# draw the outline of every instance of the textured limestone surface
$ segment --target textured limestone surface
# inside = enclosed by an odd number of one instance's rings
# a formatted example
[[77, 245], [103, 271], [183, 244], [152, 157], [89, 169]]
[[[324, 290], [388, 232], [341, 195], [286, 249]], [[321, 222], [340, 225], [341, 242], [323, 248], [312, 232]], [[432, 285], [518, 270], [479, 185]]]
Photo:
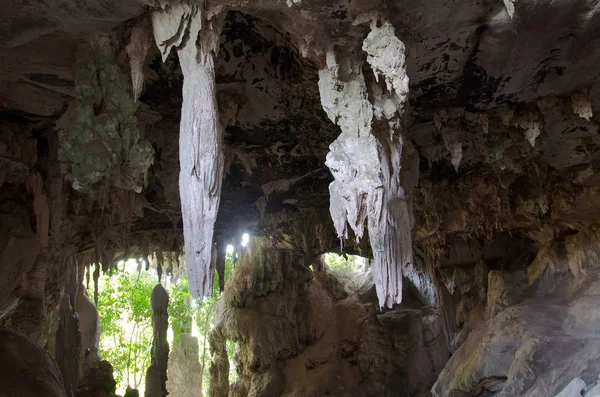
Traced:
[[2, 382], [2, 394], [8, 396], [35, 396], [64, 397], [68, 396], [64, 388], [61, 374], [56, 364], [49, 354], [30, 338], [16, 332], [0, 326], [0, 378]]
[[211, 294], [214, 271], [213, 262], [213, 230], [219, 207], [223, 174], [224, 158], [222, 146], [222, 128], [219, 122], [215, 83], [215, 74], [214, 57], [217, 50], [222, 21], [218, 18], [207, 15], [201, 4], [188, 6], [177, 3], [171, 7], [153, 13], [152, 21], [156, 44], [160, 49], [164, 60], [174, 44], [180, 45], [177, 51], [183, 75], [183, 100], [181, 114], [179, 145], [180, 172], [179, 177], [179, 186], [184, 233], [186, 260], [191, 291], [194, 297], [202, 297]]
[[167, 376], [167, 369], [169, 357], [169, 345], [167, 340], [168, 320], [168, 309], [169, 297], [167, 292], [161, 284], [157, 284], [152, 291], [151, 298], [153, 339], [152, 340], [151, 363], [146, 372], [146, 382], [145, 397], [164, 397], [168, 394], [166, 386]]
[[202, 387], [201, 368], [199, 358], [199, 351], [198, 338], [188, 333], [182, 333], [177, 336], [174, 341], [169, 356], [166, 386], [170, 396], [175, 397], [201, 397], [202, 391]]
[[574, 377], [583, 376], [589, 382], [596, 379], [600, 369], [597, 363], [600, 356], [600, 346], [594, 334], [599, 320], [593, 308], [600, 292], [600, 284], [595, 276], [589, 276], [585, 279], [559, 286], [555, 292], [549, 295], [529, 299], [507, 309], [472, 333], [466, 341], [451, 358], [433, 387], [433, 396], [445, 396], [452, 392], [461, 392], [473, 395], [491, 391], [499, 396], [576, 395], [568, 391], [559, 394]]
[[[446, 361], [448, 353], [440, 319], [434, 310], [420, 306], [413, 296], [405, 295], [406, 306], [382, 313], [377, 312], [378, 302], [372, 277], [359, 278], [345, 286], [327, 268], [315, 274], [298, 263], [299, 259], [268, 245], [266, 240], [255, 239], [251, 241], [228, 282], [216, 312], [215, 327], [211, 335], [211, 349], [216, 352], [211, 369], [211, 385], [213, 396], [226, 396], [230, 393], [243, 396], [316, 396], [321, 395], [344, 396], [428, 396], [430, 385]], [[238, 344], [238, 351], [233, 363], [228, 363], [223, 347], [226, 338]], [[237, 383], [229, 386], [227, 379], [228, 366], [235, 366], [241, 380]]]
[[83, 373], [75, 397], [106, 397], [115, 395], [116, 383], [113, 376], [113, 366], [107, 361], [96, 361], [86, 368]]
[[[576, 378], [585, 382], [588, 395], [596, 386], [597, 368], [576, 360], [596, 350], [585, 320], [595, 321], [594, 306], [584, 317], [579, 310], [596, 282], [600, 209], [599, 60], [600, 8], [594, 0], [537, 1], [341, 0], [288, 1], [258, 0], [36, 2], [8, 0], [0, 18], [0, 323], [33, 339], [62, 360], [60, 367], [72, 375], [72, 357], [83, 362], [78, 389], [86, 393], [110, 393], [110, 367], [64, 351], [57, 341], [67, 334], [69, 316], [79, 315], [82, 344], [93, 347], [93, 318], [72, 281], [75, 270], [88, 269], [89, 284], [127, 258], [158, 258], [164, 279], [188, 265], [192, 289], [197, 297], [210, 291], [215, 267], [223, 288], [224, 252], [231, 243], [242, 270], [224, 291], [225, 301], [214, 337], [213, 386], [220, 395], [366, 395], [373, 389], [380, 395], [426, 395], [447, 359], [452, 356], [433, 393], [518, 396], [528, 393], [556, 396]], [[354, 289], [328, 274], [319, 256], [326, 252], [359, 254], [369, 259], [369, 269]], [[264, 242], [248, 262], [239, 241], [245, 232]], [[163, 396], [162, 367], [152, 366], [148, 379]], [[237, 340], [238, 359], [228, 362], [223, 340]], [[237, 367], [241, 380], [229, 386], [228, 368]], [[72, 309], [60, 312], [67, 295]]]

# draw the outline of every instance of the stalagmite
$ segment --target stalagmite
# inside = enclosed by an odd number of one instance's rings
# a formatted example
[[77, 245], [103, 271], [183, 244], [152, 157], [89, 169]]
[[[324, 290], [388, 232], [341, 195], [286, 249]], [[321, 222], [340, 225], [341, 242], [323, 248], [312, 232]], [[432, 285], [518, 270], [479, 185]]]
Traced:
[[153, 335], [152, 352], [151, 350], [152, 363], [148, 369], [146, 375], [146, 382], [145, 397], [164, 397], [168, 394], [166, 388], [169, 347], [167, 340], [168, 320], [168, 310], [169, 297], [163, 285], [159, 284], [153, 289], [151, 297]]
[[165, 60], [173, 46], [176, 46], [184, 78], [183, 87], [183, 101], [181, 115], [179, 148], [180, 160], [180, 171], [179, 184], [184, 231], [186, 261], [191, 294], [195, 297], [208, 295], [212, 290], [214, 268], [211, 268], [214, 224], [218, 212], [223, 174], [224, 158], [222, 147], [222, 129], [219, 122], [215, 86], [214, 56], [218, 46], [222, 20], [218, 16], [208, 17], [202, 5], [188, 5], [175, 2], [163, 10], [156, 11], [152, 14], [152, 18], [155, 41]]
[[170, 353], [169, 358], [168, 375], [169, 379], [167, 385], [170, 397], [202, 397], [202, 376], [199, 355], [199, 351], [198, 338], [193, 336], [189, 333], [184, 333], [179, 335], [178, 339], [173, 342], [173, 349]]
[[392, 25], [388, 21], [379, 27], [372, 22], [371, 32], [363, 42], [363, 49], [367, 54], [367, 61], [373, 69], [376, 81], [371, 88], [372, 104], [362, 72], [362, 64], [348, 57], [338, 62], [332, 49], [327, 52], [327, 67], [319, 72], [319, 86], [322, 105], [330, 119], [338, 124], [343, 132], [331, 145], [326, 162], [335, 179], [330, 186], [330, 211], [339, 237], [347, 237], [346, 222], [350, 224], [358, 239], [363, 236], [364, 222], [368, 218], [369, 236], [375, 259], [373, 270], [380, 305], [390, 307], [402, 301], [402, 269], [412, 266], [412, 217], [407, 195], [400, 183], [403, 142], [400, 134], [401, 119], [408, 94], [408, 79], [405, 68], [404, 44], [396, 37]]
[[69, 396], [74, 396], [79, 379], [80, 363], [81, 337], [79, 330], [79, 320], [78, 315], [73, 308], [69, 294], [65, 294], [60, 302], [59, 319], [59, 324], [56, 339], [56, 360], [63, 377], [64, 386]]
[[[202, 397], [202, 369], [200, 363], [198, 338], [194, 336], [190, 333], [192, 329], [192, 317], [189, 322], [179, 327], [172, 325], [173, 337], [173, 347], [169, 354], [167, 387], [170, 397]], [[186, 299], [185, 304], [189, 307], [194, 304], [191, 299]]]
[[76, 310], [79, 316], [79, 323], [81, 335], [80, 372], [82, 375], [92, 362], [99, 361], [100, 358], [98, 353], [100, 330], [100, 321], [98, 311], [88, 296], [84, 286], [80, 284], [77, 296], [76, 305]]

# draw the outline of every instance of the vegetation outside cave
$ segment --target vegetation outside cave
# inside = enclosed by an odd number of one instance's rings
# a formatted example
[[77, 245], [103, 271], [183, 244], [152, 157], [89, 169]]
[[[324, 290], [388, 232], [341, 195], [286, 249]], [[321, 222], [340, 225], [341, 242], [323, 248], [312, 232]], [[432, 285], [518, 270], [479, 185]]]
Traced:
[[[159, 280], [156, 270], [151, 267], [148, 271], [142, 271], [135, 258], [118, 264], [116, 273], [112, 275], [104, 274], [99, 278], [99, 290], [98, 309], [101, 323], [100, 342], [100, 356], [113, 365], [118, 394], [123, 395], [128, 387], [139, 390], [139, 395], [144, 395], [146, 371], [151, 362], [152, 330], [152, 311], [150, 301], [152, 290]], [[213, 326], [215, 306], [220, 298], [218, 279], [216, 274], [212, 296], [194, 302], [190, 294], [187, 277], [184, 272], [163, 277], [163, 285], [169, 294], [169, 325], [168, 338], [170, 345], [185, 331], [198, 338], [203, 395], [208, 395], [210, 358], [208, 335]], [[233, 268], [233, 254], [229, 251], [226, 256], [225, 273], [226, 281]], [[236, 347], [230, 342], [227, 350], [231, 361]], [[229, 381], [236, 381], [237, 375], [232, 367]]]

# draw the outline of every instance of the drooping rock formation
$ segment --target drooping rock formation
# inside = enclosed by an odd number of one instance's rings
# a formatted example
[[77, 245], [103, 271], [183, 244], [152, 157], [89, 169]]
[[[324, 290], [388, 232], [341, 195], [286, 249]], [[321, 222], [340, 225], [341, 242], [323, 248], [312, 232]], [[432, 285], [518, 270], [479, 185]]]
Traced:
[[169, 296], [162, 284], [158, 284], [154, 288], [151, 295], [152, 317], [153, 336], [151, 356], [151, 364], [148, 369], [146, 375], [146, 382], [145, 397], [166, 397], [167, 393], [166, 383], [167, 379], [167, 370], [169, 355], [169, 345], [167, 340], [168, 320], [168, 310]]
[[222, 21], [221, 17], [207, 14], [202, 3], [190, 6], [178, 3], [153, 13], [153, 26], [156, 43], [161, 51], [164, 60], [173, 46], [177, 45], [180, 64], [184, 78], [179, 141], [179, 155], [180, 163], [179, 186], [185, 243], [186, 261], [191, 292], [194, 297], [201, 297], [211, 294], [214, 273], [213, 257], [213, 230], [219, 207], [224, 161], [222, 145], [222, 130], [219, 119], [215, 86], [215, 54], [217, 50]]
[[402, 119], [408, 94], [408, 79], [405, 68], [405, 46], [396, 36], [393, 26], [387, 21], [378, 28], [376, 17], [371, 23], [371, 31], [364, 41], [362, 47], [367, 54], [367, 62], [371, 67], [375, 78], [369, 90], [362, 72], [362, 62], [355, 59], [353, 55], [338, 61], [333, 50], [327, 51], [327, 68], [320, 71], [319, 85], [322, 104], [330, 119], [341, 127], [342, 133], [332, 144], [326, 163], [336, 179], [330, 185], [330, 210], [339, 238], [348, 238], [347, 221], [358, 239], [363, 237], [365, 219], [369, 225], [369, 237], [375, 260], [374, 273], [380, 305], [390, 307], [401, 302], [403, 269], [413, 266], [412, 241], [412, 208], [408, 202], [410, 198], [402, 187], [401, 168], [414, 166], [402, 159], [403, 150]]

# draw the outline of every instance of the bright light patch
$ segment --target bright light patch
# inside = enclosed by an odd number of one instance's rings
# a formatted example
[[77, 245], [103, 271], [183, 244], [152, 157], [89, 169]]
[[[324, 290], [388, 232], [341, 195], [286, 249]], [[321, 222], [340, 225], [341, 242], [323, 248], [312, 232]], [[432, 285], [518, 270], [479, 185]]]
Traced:
[[229, 244], [230, 245], [227, 245], [226, 249], [226, 253], [228, 254], [232, 254], [234, 250], [234, 249], [233, 245]]
[[249, 237], [248, 233], [244, 233], [242, 237], [242, 243], [241, 241], [242, 246], [246, 247], [249, 241]]

